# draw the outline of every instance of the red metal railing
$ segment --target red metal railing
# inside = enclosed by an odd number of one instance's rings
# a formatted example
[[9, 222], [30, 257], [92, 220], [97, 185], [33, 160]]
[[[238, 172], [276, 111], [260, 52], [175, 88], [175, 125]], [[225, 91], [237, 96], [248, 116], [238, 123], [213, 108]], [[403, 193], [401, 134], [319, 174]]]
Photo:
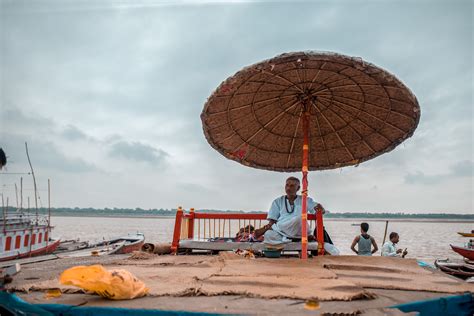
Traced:
[[[242, 228], [250, 230], [250, 225], [257, 229], [263, 226], [267, 218], [267, 213], [203, 213], [195, 212], [192, 208], [187, 212], [179, 207], [176, 213], [172, 244], [171, 248], [174, 254], [178, 252], [180, 240], [187, 239], [192, 239], [205, 240], [217, 237], [235, 237], [235, 234]], [[307, 218], [310, 224], [310, 230], [314, 229], [317, 216], [316, 214], [308, 214]]]

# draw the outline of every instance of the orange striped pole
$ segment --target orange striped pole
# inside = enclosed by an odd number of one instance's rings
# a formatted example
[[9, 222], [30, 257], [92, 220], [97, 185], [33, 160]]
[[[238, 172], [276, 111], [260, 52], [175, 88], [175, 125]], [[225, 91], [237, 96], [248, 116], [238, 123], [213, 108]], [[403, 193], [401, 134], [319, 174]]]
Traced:
[[171, 247], [172, 253], [177, 254], [180, 239], [181, 231], [181, 227], [183, 215], [183, 211], [181, 206], [177, 209], [176, 213], [174, 230], [173, 237], [172, 245]]
[[190, 212], [189, 213], [190, 217], [189, 218], [188, 235], [188, 239], [193, 239], [194, 237], [194, 226], [195, 216], [195, 212], [194, 208], [190, 208]]
[[324, 255], [325, 250], [324, 249], [324, 235], [323, 218], [322, 209], [318, 208], [316, 215], [317, 227], [317, 232], [318, 252], [318, 256]]
[[308, 181], [307, 177], [308, 171], [308, 164], [309, 142], [309, 133], [308, 129], [309, 121], [309, 112], [305, 106], [305, 110], [302, 117], [303, 121], [303, 132], [304, 136], [303, 143], [303, 150], [302, 171], [303, 175], [302, 180], [303, 189], [302, 190], [302, 225], [301, 248], [301, 259], [307, 259], [307, 242], [308, 244], [307, 235], [307, 199]]

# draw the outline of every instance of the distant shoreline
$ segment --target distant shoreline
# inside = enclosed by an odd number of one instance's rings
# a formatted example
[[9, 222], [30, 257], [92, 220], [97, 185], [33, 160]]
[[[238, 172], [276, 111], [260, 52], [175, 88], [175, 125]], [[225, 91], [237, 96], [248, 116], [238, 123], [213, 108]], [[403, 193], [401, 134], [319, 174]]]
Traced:
[[[383, 218], [361, 217], [354, 218], [330, 217], [323, 218], [327, 221], [348, 222], [352, 222], [355, 224], [361, 223], [361, 220], [369, 222], [383, 222], [387, 221], [392, 222], [416, 222], [439, 223], [473, 223], [474, 225], [474, 220], [464, 219], [453, 219], [441, 218], [437, 219], [429, 218], [405, 218], [401, 217], [395, 218]], [[151, 219], [175, 219], [175, 216], [157, 215], [111, 215], [105, 216], [102, 214], [87, 214], [82, 215], [72, 214], [52, 214], [51, 217], [75, 217], [82, 218], [86, 217], [95, 218], [128, 218]]]

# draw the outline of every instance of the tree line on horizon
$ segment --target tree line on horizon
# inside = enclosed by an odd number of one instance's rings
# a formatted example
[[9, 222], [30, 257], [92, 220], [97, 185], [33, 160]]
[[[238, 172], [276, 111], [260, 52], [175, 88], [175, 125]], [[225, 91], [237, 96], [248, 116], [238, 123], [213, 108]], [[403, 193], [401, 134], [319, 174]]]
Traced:
[[[58, 216], [64, 215], [69, 216], [75, 215], [76, 216], [135, 216], [167, 216], [174, 217], [176, 213], [177, 209], [173, 209], [155, 208], [151, 209], [133, 208], [94, 208], [90, 207], [86, 208], [78, 208], [80, 207], [68, 208], [62, 207], [60, 208], [51, 208], [51, 215]], [[331, 218], [406, 218], [445, 219], [474, 220], [474, 214], [470, 214], [432, 213], [419, 213], [391, 212], [331, 212], [327, 211], [324, 217]], [[242, 213], [260, 213], [260, 211], [226, 210], [217, 210], [204, 209], [195, 211], [200, 212], [204, 212], [223, 213], [227, 212]], [[43, 214], [48, 214], [48, 208], [38, 208], [38, 213]], [[13, 212], [18, 209], [9, 206], [8, 209], [3, 209], [9, 212]], [[36, 210], [32, 208], [26, 211], [34, 213]]]

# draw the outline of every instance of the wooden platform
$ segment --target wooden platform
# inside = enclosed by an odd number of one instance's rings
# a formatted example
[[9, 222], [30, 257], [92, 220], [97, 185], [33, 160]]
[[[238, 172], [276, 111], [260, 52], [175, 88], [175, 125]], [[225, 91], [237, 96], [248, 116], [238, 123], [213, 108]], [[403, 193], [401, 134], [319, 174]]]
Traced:
[[[270, 246], [262, 242], [212, 242], [200, 240], [180, 240], [179, 245], [179, 249], [192, 249], [201, 250], [222, 251], [245, 250], [262, 251]], [[280, 245], [283, 247], [283, 251], [301, 251], [301, 242], [290, 242]], [[308, 250], [317, 250], [317, 242], [309, 242], [308, 245]]]

